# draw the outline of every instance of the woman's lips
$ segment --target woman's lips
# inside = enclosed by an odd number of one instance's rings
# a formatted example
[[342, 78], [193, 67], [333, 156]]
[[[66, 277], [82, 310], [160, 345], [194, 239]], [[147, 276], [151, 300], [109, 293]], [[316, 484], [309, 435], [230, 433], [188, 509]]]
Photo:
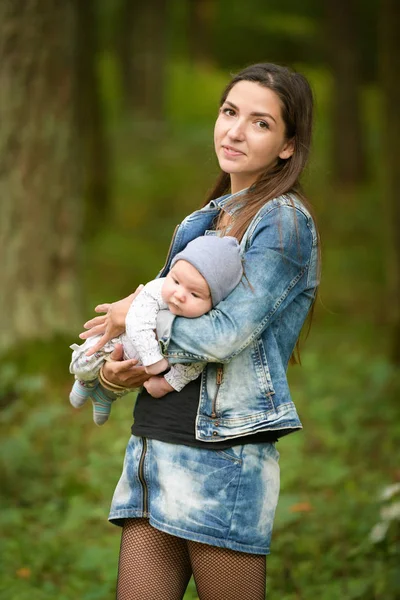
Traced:
[[231, 157], [235, 157], [244, 155], [244, 153], [233, 148], [228, 146], [222, 146], [224, 152], [226, 156]]

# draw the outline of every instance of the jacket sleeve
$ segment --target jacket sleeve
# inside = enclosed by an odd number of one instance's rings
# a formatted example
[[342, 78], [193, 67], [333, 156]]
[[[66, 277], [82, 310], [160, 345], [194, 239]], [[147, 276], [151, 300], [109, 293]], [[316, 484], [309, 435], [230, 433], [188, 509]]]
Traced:
[[168, 332], [161, 338], [161, 346], [166, 357], [172, 362], [187, 362], [200, 361], [226, 363], [259, 337], [263, 330], [301, 293], [310, 287], [307, 275], [311, 260], [313, 245], [313, 235], [308, 223], [308, 219], [304, 213], [290, 206], [285, 205], [275, 207], [262, 217], [255, 228], [244, 256], [245, 273], [249, 283], [244, 280], [233, 290], [229, 296], [208, 313], [196, 319], [175, 318]]

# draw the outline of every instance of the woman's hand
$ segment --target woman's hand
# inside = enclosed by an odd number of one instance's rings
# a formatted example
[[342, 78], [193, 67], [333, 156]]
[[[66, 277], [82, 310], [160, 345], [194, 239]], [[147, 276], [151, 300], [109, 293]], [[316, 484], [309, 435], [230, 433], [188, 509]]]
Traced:
[[118, 336], [125, 331], [125, 318], [132, 302], [144, 287], [141, 283], [133, 294], [119, 301], [109, 304], [102, 304], [95, 307], [95, 312], [106, 312], [106, 315], [96, 317], [86, 322], [84, 326], [88, 331], [82, 332], [79, 336], [82, 340], [97, 335], [103, 335], [98, 342], [85, 355], [90, 356], [99, 350], [109, 341], [113, 338]]
[[144, 386], [150, 395], [155, 398], [160, 398], [173, 391], [175, 389], [168, 383], [164, 377], [160, 376], [152, 376], [149, 380], [144, 383]]
[[146, 373], [144, 366], [136, 366], [138, 361], [134, 359], [127, 360], [123, 360], [123, 347], [121, 344], [117, 344], [110, 356], [111, 360], [105, 361], [103, 368], [103, 372], [106, 379], [112, 383], [129, 388], [136, 388], [142, 386], [151, 376]]

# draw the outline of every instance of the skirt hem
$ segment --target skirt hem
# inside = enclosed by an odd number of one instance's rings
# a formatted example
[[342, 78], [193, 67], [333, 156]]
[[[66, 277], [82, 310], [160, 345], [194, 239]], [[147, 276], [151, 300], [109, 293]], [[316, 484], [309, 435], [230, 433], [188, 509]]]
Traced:
[[137, 510], [131, 509], [125, 509], [111, 512], [108, 519], [113, 524], [122, 527], [126, 518], [144, 518], [148, 517], [150, 525], [159, 530], [177, 537], [210, 545], [225, 548], [236, 551], [253, 554], [266, 555], [270, 554], [270, 547], [251, 546], [227, 539], [213, 537], [205, 534], [197, 533], [163, 523], [158, 521], [149, 515]]

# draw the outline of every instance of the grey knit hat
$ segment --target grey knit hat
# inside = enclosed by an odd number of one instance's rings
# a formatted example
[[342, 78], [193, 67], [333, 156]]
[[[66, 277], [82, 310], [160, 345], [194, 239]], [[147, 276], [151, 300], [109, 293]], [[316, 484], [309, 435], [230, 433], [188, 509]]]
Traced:
[[187, 244], [185, 248], [173, 258], [171, 265], [171, 269], [177, 261], [184, 260], [190, 263], [197, 269], [207, 282], [210, 289], [213, 306], [217, 305], [220, 301], [227, 297], [233, 289], [237, 286], [243, 275], [243, 268], [240, 253], [240, 247], [236, 239], [230, 236], [221, 237], [213, 235], [209, 235], [196, 238]]

